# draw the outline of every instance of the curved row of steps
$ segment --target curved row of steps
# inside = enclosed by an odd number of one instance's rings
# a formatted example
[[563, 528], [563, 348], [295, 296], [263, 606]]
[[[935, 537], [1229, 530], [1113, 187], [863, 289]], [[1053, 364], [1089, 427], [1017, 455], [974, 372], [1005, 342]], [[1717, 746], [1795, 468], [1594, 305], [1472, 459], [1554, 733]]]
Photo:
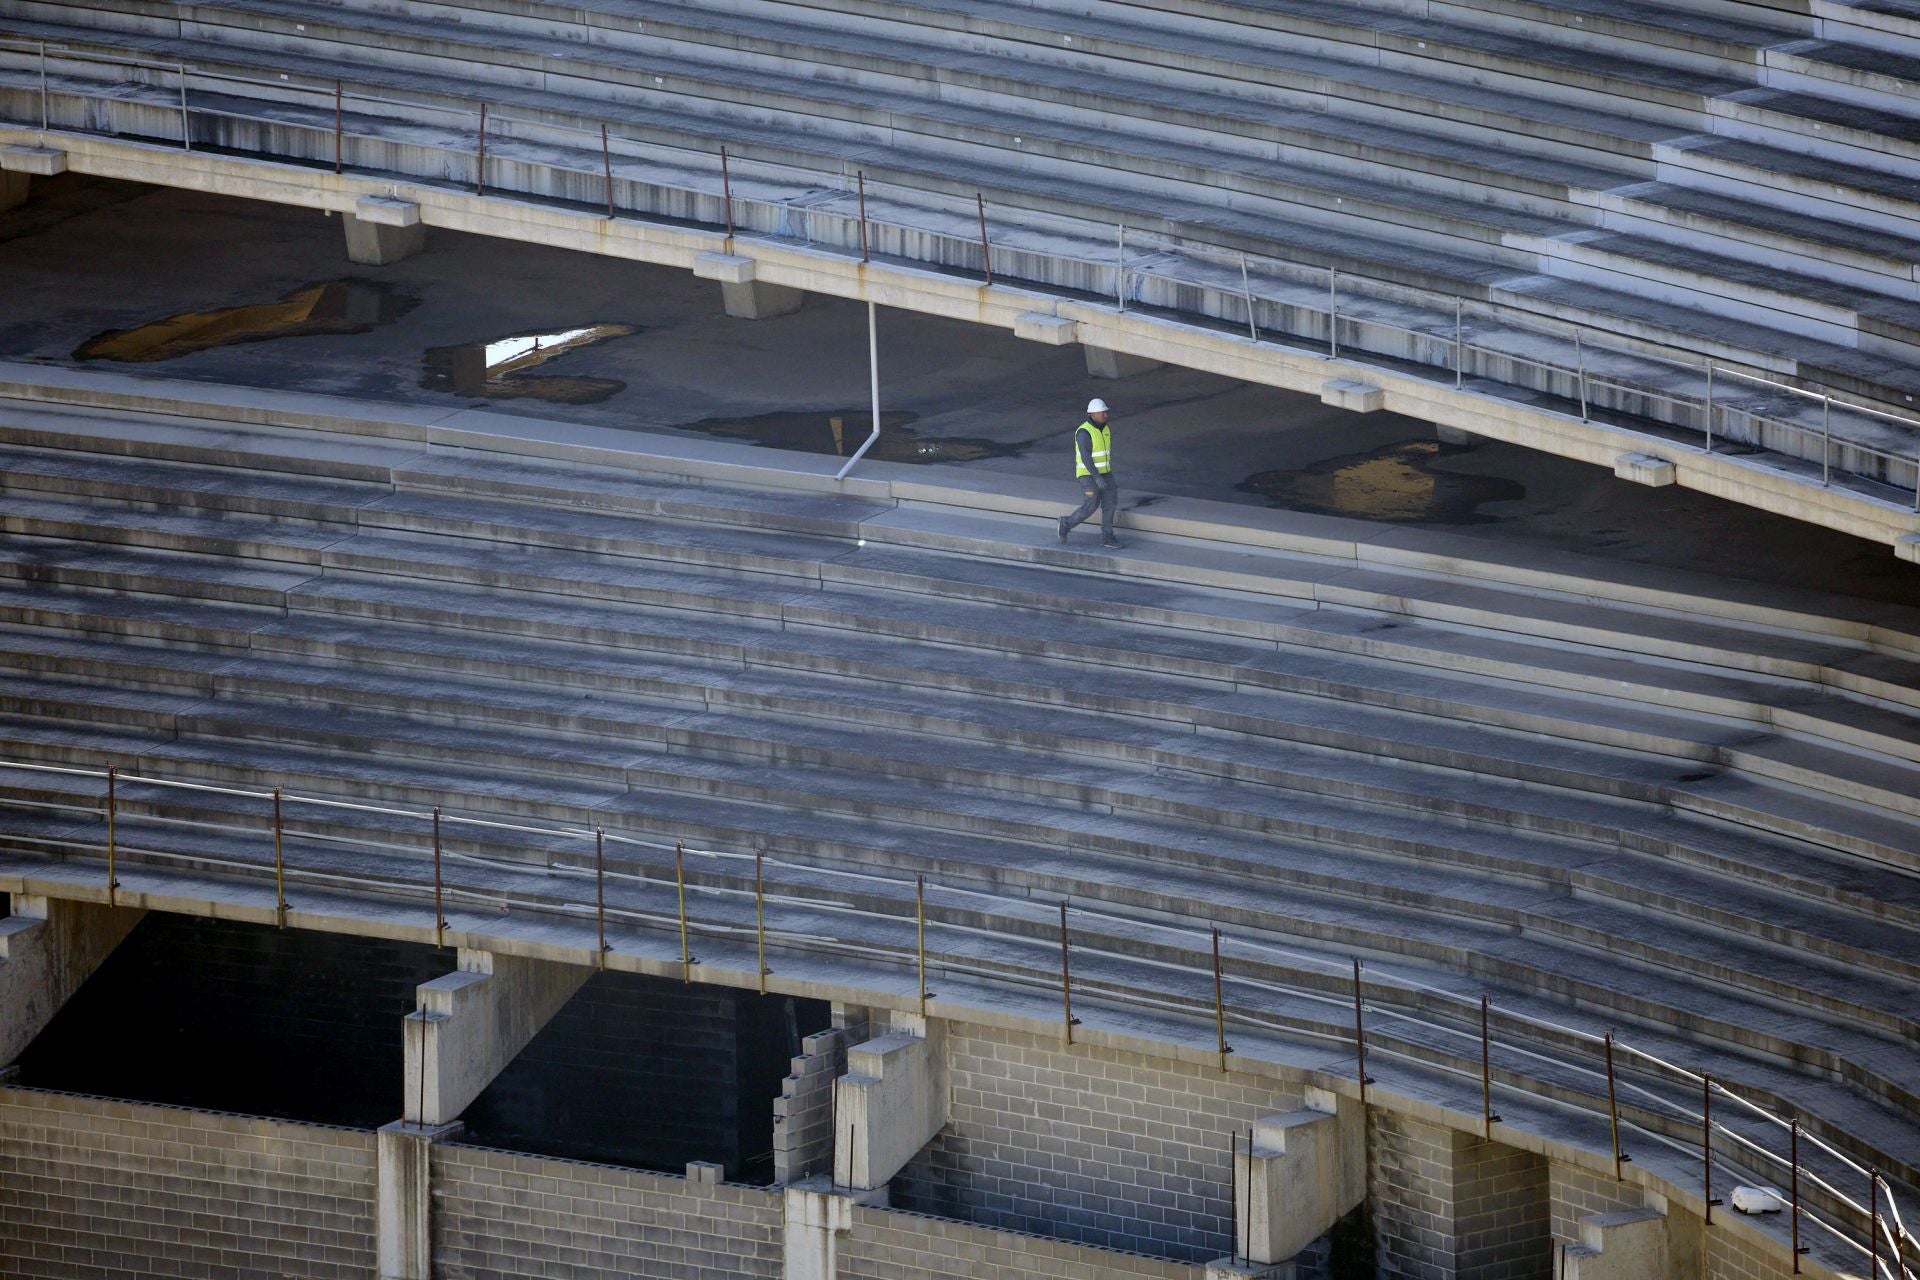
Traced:
[[[1464, 1003], [1490, 989], [1502, 1014], [1501, 1081], [1536, 1096], [1600, 1105], [1582, 1034], [1622, 1026], [1633, 1043], [1766, 1101], [1909, 1186], [1920, 1184], [1920, 1028], [1910, 997], [1920, 969], [1920, 630], [1911, 611], [1791, 597], [1686, 600], [1685, 582], [1521, 584], [1513, 567], [1461, 565], [1453, 576], [1150, 534], [1118, 558], [1058, 547], [1042, 521], [905, 502], [692, 480], [381, 440], [43, 406], [0, 407], [0, 760], [291, 791], [608, 832], [659, 846], [609, 845], [617, 917], [630, 928], [671, 928], [673, 841], [773, 859], [775, 944], [910, 973], [914, 876], [928, 876], [942, 970], [1015, 1002], [1048, 992], [1057, 961], [1056, 900], [1074, 902], [1077, 981], [1200, 1016], [1210, 1008], [1207, 929], [1225, 930], [1238, 1038], [1346, 1036], [1341, 965], [1355, 952], [1413, 980], [1372, 980], [1383, 1054], [1440, 1073], [1476, 1066]], [[125, 782], [117, 834], [125, 863], [254, 880], [272, 870], [259, 800]], [[297, 807], [285, 853], [296, 885], [420, 896], [426, 833], [412, 818]], [[459, 894], [582, 910], [591, 855], [578, 840], [459, 828], [448, 847]], [[99, 855], [101, 779], [0, 767], [7, 860], [16, 869]], [[695, 911], [707, 964], [750, 945], [752, 862], [694, 859]], [[1687, 1083], [1642, 1072], [1628, 1122], [1682, 1143]]]

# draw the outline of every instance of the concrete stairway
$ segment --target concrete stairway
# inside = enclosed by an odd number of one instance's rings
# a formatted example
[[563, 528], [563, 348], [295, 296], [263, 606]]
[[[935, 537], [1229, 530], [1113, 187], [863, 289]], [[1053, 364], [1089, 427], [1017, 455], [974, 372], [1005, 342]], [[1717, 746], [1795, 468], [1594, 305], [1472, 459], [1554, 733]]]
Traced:
[[[492, 141], [499, 186], [548, 183], [514, 171], [517, 160], [565, 163], [580, 141], [536, 125], [618, 123], [623, 175], [706, 176], [721, 143], [743, 161], [743, 190], [799, 189], [746, 162], [775, 162], [841, 185], [851, 168], [932, 196], [985, 194], [1015, 256], [1021, 238], [1088, 251], [1115, 222], [1273, 255], [1308, 272], [1330, 268], [1600, 328], [1654, 352], [1706, 354], [1902, 405], [1920, 386], [1920, 206], [1907, 187], [1920, 169], [1920, 59], [1905, 20], [1855, 10], [1858, 21], [1822, 20], [1757, 4], [1560, 6], [1542, 1], [1450, 5], [1417, 17], [1387, 3], [1096, 3], [1073, 15], [1008, 0], [940, 0], [903, 13], [873, 0], [743, 1], [723, 6], [605, 0], [584, 4], [388, 4], [373, 0], [222, 0], [182, 7], [145, 0], [2, 1], [0, 30], [252, 74], [283, 71], [325, 83], [341, 73], [396, 100], [389, 113], [363, 107], [351, 128], [398, 143], [434, 139], [465, 152], [467, 125], [408, 115], [402, 103], [471, 105], [478, 96], [525, 119]], [[255, 126], [210, 114], [259, 112], [269, 92], [204, 83], [211, 143], [251, 139]], [[32, 54], [0, 59], [21, 94], [39, 88]], [[269, 112], [292, 123], [314, 113], [289, 97]], [[1413, 327], [1450, 334], [1452, 316], [1433, 315]], [[597, 176], [598, 156], [578, 155], [572, 167]], [[1301, 330], [1279, 307], [1267, 327]]]
[[[1684, 580], [1653, 586], [1458, 562], [1451, 576], [1173, 536], [1146, 537], [1119, 559], [1061, 547], [1034, 518], [746, 483], [747, 466], [701, 479], [454, 449], [212, 421], [5, 402], [0, 424], [0, 761], [105, 768], [588, 828], [655, 845], [610, 844], [611, 906], [630, 924], [671, 926], [673, 842], [772, 858], [769, 927], [854, 962], [911, 966], [915, 875], [926, 875], [942, 970], [1016, 991], [1057, 973], [1057, 899], [1074, 901], [1075, 978], [1088, 998], [1142, 991], [1210, 1031], [1209, 926], [1224, 929], [1240, 1034], [1348, 1036], [1346, 957], [1369, 956], [1378, 1051], [1393, 1062], [1468, 1073], [1477, 1112], [1478, 1049], [1455, 1001], [1495, 993], [1498, 1079], [1537, 1096], [1598, 1105], [1585, 1034], [1621, 1026], [1634, 1044], [1773, 1104], [1908, 1187], [1920, 1185], [1920, 1024], [1910, 999], [1920, 966], [1920, 613], [1802, 598], [1744, 598]], [[122, 781], [117, 798], [122, 865], [255, 882], [272, 869], [259, 800]], [[419, 897], [427, 848], [420, 824], [386, 814], [297, 809], [285, 850], [297, 882]], [[592, 861], [577, 841], [460, 827], [446, 845], [462, 902], [580, 903]], [[99, 858], [101, 780], [0, 766], [4, 866]], [[691, 860], [702, 951], [753, 925], [752, 862]], [[1623, 1119], [1679, 1144], [1698, 1138], [1675, 1106], [1698, 1090], [1630, 1063]], [[1844, 1220], [1846, 1206], [1814, 1187], [1809, 1204]]]

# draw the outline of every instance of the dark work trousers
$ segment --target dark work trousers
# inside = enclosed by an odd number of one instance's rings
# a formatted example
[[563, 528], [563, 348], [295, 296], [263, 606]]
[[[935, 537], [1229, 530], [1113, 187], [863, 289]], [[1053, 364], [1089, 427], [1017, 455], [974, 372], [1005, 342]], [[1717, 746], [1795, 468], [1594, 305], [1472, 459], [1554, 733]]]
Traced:
[[1117, 478], [1111, 473], [1104, 475], [1105, 485], [1098, 484], [1094, 475], [1079, 477], [1084, 497], [1082, 504], [1065, 519], [1068, 530], [1075, 527], [1090, 517], [1097, 507], [1100, 511], [1103, 541], [1112, 541], [1114, 537], [1114, 523], [1118, 494]]

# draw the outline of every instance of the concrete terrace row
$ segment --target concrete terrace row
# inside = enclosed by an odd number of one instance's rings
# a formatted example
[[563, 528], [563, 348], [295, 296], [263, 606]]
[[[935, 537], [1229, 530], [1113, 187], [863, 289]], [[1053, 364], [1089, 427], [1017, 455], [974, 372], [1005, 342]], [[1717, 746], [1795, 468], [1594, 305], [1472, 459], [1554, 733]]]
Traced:
[[[1304, 308], [1327, 268], [1592, 327], [1653, 353], [1702, 355], [1907, 407], [1920, 347], [1920, 207], [1908, 187], [1920, 168], [1920, 75], [1907, 19], [1836, 6], [1819, 17], [1756, 4], [1559, 6], [1528, 2], [1450, 5], [1415, 16], [1388, 4], [1097, 3], [1075, 14], [1001, 0], [942, 0], [905, 11], [863, 0], [778, 3], [393, 4], [234, 0], [185, 6], [129, 0], [53, 4], [4, 0], [0, 24], [18, 37], [326, 85], [338, 74], [399, 103], [493, 107], [555, 126], [617, 122], [623, 179], [712, 183], [718, 146], [730, 145], [751, 193], [781, 194], [797, 217], [824, 198], [805, 178], [842, 191], [852, 169], [931, 197], [985, 195], [1007, 244], [1101, 253], [1113, 223], [1267, 254], [1295, 265]], [[573, 137], [522, 124], [493, 139], [494, 184], [596, 201], [598, 162]], [[444, 177], [470, 180], [471, 125], [360, 103], [348, 162], [382, 170], [409, 143], [450, 146]], [[329, 104], [209, 81], [195, 86], [208, 144], [263, 147], [262, 127], [219, 111], [332, 128]], [[13, 119], [38, 115], [37, 55], [22, 49], [5, 59]], [[1306, 335], [1325, 321], [1276, 305], [1262, 318], [1269, 329]], [[272, 145], [331, 158], [331, 140], [268, 129]], [[176, 97], [156, 82], [149, 131], [163, 136]], [[56, 123], [97, 119], [100, 109], [72, 99], [56, 107]], [[81, 63], [56, 63], [54, 90], [88, 74]], [[908, 234], [881, 246], [909, 257], [928, 251]], [[1432, 344], [1399, 339], [1409, 358], [1437, 361]], [[578, 174], [535, 176], [533, 163], [569, 163]], [[790, 166], [783, 179], [753, 173], [754, 160]], [[1451, 315], [1414, 326], [1451, 334]]]
[[[1250, 1055], [1287, 1041], [1337, 1062], [1350, 1031], [1348, 956], [1418, 980], [1369, 979], [1382, 1080], [1424, 1071], [1440, 1097], [1478, 1114], [1478, 1050], [1458, 1032], [1480, 991], [1493, 992], [1502, 1044], [1494, 1058], [1510, 1123], [1555, 1097], [1605, 1114], [1586, 1035], [1617, 1027], [1635, 1044], [1767, 1102], [1910, 1188], [1920, 1184], [1920, 1031], [1910, 998], [1920, 967], [1920, 615], [1761, 593], [1685, 600], [1701, 584], [1666, 576], [1580, 581], [1573, 562], [1527, 569], [1386, 540], [1368, 564], [1335, 555], [1344, 523], [1314, 520], [1221, 544], [1188, 503], [1118, 558], [1061, 547], [1029, 508], [905, 474], [841, 492], [716, 445], [633, 468], [452, 448], [406, 422], [329, 435], [197, 417], [6, 401], [0, 419], [0, 759], [288, 791], [607, 833], [653, 845], [608, 844], [608, 903], [624, 930], [673, 937], [672, 843], [770, 858], [775, 950], [809, 952], [847, 985], [912, 983], [915, 876], [927, 876], [938, 993], [1043, 1011], [1056, 999], [1058, 900], [1070, 897], [1083, 1016], [1097, 1023], [1101, 998], [1144, 992], [1198, 1043], [1211, 1037], [1208, 929], [1225, 931], [1237, 1045]], [[128, 896], [272, 885], [267, 812], [258, 799], [120, 782], [116, 840]], [[430, 840], [420, 823], [391, 814], [295, 808], [285, 848], [295, 904], [354, 885], [373, 929], [423, 892]], [[100, 887], [102, 779], [1, 768], [6, 882]], [[452, 826], [446, 845], [462, 918], [497, 918], [496, 899], [578, 916], [592, 899], [591, 850], [575, 840]], [[753, 862], [690, 858], [700, 960], [751, 955]], [[1695, 1085], [1643, 1070], [1622, 1114], [1678, 1146]], [[1846, 1222], [1848, 1205], [1815, 1185], [1808, 1204]], [[1776, 1147], [1778, 1132], [1740, 1113], [1725, 1121]]]

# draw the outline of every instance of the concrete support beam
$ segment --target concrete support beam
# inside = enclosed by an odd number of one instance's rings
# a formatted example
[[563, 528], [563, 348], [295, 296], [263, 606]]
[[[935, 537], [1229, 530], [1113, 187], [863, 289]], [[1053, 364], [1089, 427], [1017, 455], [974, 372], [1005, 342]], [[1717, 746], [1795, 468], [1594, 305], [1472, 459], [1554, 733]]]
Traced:
[[589, 967], [460, 949], [457, 971], [418, 987], [418, 1009], [404, 1019], [406, 1121], [416, 1126], [441, 1126], [455, 1120], [594, 972]]
[[1908, 535], [1900, 538], [1894, 543], [1896, 554], [1899, 559], [1910, 562], [1920, 563], [1920, 535]]
[[1088, 376], [1097, 379], [1118, 380], [1153, 371], [1164, 366], [1163, 361], [1128, 354], [1108, 349], [1085, 345], [1083, 349]]
[[1475, 434], [1462, 428], [1441, 424], [1435, 424], [1436, 435], [1441, 443], [1462, 446], [1474, 444], [1478, 439]]
[[1354, 412], [1367, 413], [1378, 411], [1384, 407], [1384, 389], [1378, 385], [1349, 379], [1333, 379], [1322, 383], [1320, 394], [1323, 403]]
[[718, 280], [722, 287], [723, 307], [726, 315], [737, 318], [762, 319], [786, 315], [798, 310], [804, 302], [805, 291], [757, 281], [755, 260], [744, 256], [714, 252], [703, 252], [695, 256], [692, 269], [697, 278]]
[[1676, 483], [1676, 469], [1673, 462], [1653, 455], [1638, 453], [1626, 453], [1615, 457], [1614, 472], [1617, 477], [1652, 487], [1665, 487]]
[[1678, 1280], [1667, 1215], [1655, 1208], [1649, 1207], [1590, 1215], [1580, 1220], [1581, 1241], [1565, 1250], [1564, 1280]]
[[22, 894], [12, 897], [10, 917], [0, 920], [0, 1068], [12, 1063], [81, 985], [90, 977], [144, 915], [143, 911]]
[[25, 175], [49, 177], [67, 172], [67, 153], [63, 150], [44, 146], [14, 145], [0, 148], [0, 170]]
[[1316, 1089], [1303, 1110], [1259, 1118], [1253, 1126], [1253, 1148], [1235, 1155], [1237, 1185], [1247, 1188], [1248, 1222], [1241, 1227], [1246, 1255], [1255, 1264], [1283, 1263], [1295, 1257], [1365, 1198], [1364, 1125], [1357, 1103], [1342, 1111], [1338, 1097]]
[[1078, 341], [1078, 323], [1072, 320], [1042, 313], [1029, 312], [1016, 315], [1014, 322], [1014, 332], [1017, 338], [1049, 345], [1070, 345]]
[[1269, 1264], [1247, 1262], [1243, 1259], [1215, 1259], [1207, 1264], [1203, 1273], [1203, 1280], [1295, 1280], [1296, 1270], [1292, 1263]]
[[835, 1182], [859, 1190], [882, 1189], [945, 1125], [949, 1117], [949, 1091], [944, 1024], [932, 1019], [917, 1027], [918, 1019], [895, 1016], [894, 1029], [847, 1050], [847, 1072], [835, 1082], [836, 1123]]
[[365, 265], [387, 265], [405, 259], [424, 246], [425, 228], [421, 222], [419, 206], [416, 202], [386, 197], [368, 196], [357, 201], [354, 213], [342, 215], [350, 261]]
[[378, 1280], [432, 1280], [431, 1237], [431, 1144], [459, 1132], [459, 1123], [423, 1129], [400, 1121], [384, 1126], [376, 1134], [377, 1197], [376, 1202], [376, 1251]]

